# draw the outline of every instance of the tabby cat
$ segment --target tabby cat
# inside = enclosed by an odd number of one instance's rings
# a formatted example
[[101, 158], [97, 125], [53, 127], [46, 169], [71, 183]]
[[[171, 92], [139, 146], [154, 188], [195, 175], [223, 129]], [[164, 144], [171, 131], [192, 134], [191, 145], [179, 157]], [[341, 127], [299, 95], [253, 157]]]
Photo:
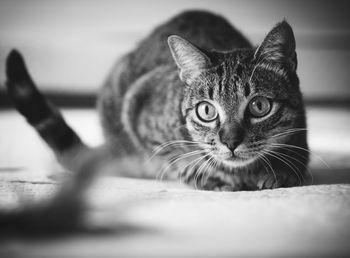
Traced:
[[285, 21], [278, 23], [267, 35], [260, 45], [256, 48], [221, 16], [203, 11], [188, 11], [180, 14], [158, 27], [131, 52], [122, 57], [115, 65], [98, 97], [98, 104], [106, 141], [104, 146], [94, 149], [87, 147], [65, 122], [59, 111], [40, 94], [30, 77], [20, 54], [15, 50], [10, 53], [7, 62], [7, 87], [16, 107], [51, 147], [64, 167], [75, 172], [70, 189], [83, 189], [97, 171], [114, 168], [116, 175], [161, 178], [176, 178], [198, 189], [238, 191], [294, 186], [305, 183], [308, 152], [304, 107], [297, 74], [297, 60], [294, 35], [291, 26]]

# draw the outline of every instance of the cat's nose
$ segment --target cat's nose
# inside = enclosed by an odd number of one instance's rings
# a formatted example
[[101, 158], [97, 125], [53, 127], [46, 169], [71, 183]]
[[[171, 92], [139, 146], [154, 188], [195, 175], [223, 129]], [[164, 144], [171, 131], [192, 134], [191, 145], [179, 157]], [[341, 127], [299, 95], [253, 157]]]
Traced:
[[244, 138], [244, 132], [243, 128], [240, 125], [236, 124], [231, 126], [226, 126], [220, 129], [219, 134], [220, 139], [222, 143], [226, 145], [230, 150], [233, 153], [236, 148], [241, 144]]

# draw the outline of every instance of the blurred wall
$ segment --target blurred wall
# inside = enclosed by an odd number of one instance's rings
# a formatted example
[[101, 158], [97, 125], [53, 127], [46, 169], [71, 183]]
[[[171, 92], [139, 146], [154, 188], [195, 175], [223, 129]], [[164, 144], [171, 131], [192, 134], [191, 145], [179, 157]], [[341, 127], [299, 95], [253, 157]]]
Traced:
[[260, 42], [275, 23], [285, 18], [290, 22], [294, 29], [296, 37], [299, 62], [299, 72], [302, 90], [307, 98], [315, 99], [330, 98], [350, 98], [350, 88], [348, 81], [350, 54], [350, 16], [347, 1], [334, 1], [315, 0], [311, 1], [243, 0], [234, 1], [224, 0], [179, 0], [175, 1], [157, 0], [129, 0], [125, 1], [105, 0], [79, 0], [75, 1], [65, 0], [56, 1], [42, 0], [1, 0], [0, 5], [0, 82], [4, 81], [4, 64], [6, 56], [11, 48], [17, 48], [24, 53], [33, 76], [40, 86], [48, 89], [95, 92], [102, 83], [115, 60], [128, 51], [156, 25], [185, 9], [205, 9], [224, 15], [256, 45]]

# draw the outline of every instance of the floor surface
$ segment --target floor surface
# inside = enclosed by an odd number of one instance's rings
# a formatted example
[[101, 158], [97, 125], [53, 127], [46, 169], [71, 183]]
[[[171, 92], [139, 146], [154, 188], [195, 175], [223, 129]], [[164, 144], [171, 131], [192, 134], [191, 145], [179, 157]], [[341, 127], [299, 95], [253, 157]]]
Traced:
[[[81, 234], [55, 238], [34, 239], [12, 238], [0, 240], [0, 257], [175, 257], [350, 257], [350, 157], [350, 121], [349, 110], [318, 108], [308, 108], [309, 139], [310, 147], [313, 152], [310, 170], [314, 178], [314, 185], [294, 188], [246, 192], [210, 192], [193, 190], [176, 183], [109, 177], [101, 178], [89, 193], [89, 199], [94, 211], [90, 213], [91, 224], [108, 223], [114, 233], [101, 235]], [[34, 132], [17, 113], [10, 111], [0, 111], [0, 208], [11, 208], [24, 199], [41, 200], [47, 198], [53, 193], [57, 186], [56, 182], [48, 179], [47, 175], [59, 170], [50, 151]], [[98, 145], [102, 140], [97, 115], [91, 110], [65, 110], [64, 114], [69, 122], [90, 145]]]

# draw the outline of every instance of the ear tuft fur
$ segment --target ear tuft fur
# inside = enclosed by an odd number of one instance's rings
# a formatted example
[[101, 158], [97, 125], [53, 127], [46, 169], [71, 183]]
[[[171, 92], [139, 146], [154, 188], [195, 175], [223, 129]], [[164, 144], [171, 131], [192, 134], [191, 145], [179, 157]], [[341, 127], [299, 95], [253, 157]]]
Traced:
[[173, 35], [168, 38], [168, 44], [173, 57], [177, 65], [180, 70], [180, 79], [186, 83], [191, 84], [195, 78], [199, 75], [202, 70], [210, 67], [211, 63], [210, 58], [195, 46], [186, 40], [177, 35]]
[[263, 60], [269, 62], [274, 62], [281, 63], [287, 65], [289, 69], [296, 70], [297, 65], [297, 61], [295, 49], [295, 40], [293, 31], [290, 25], [284, 20], [276, 25], [267, 35], [264, 40], [257, 49], [254, 56], [255, 59], [260, 61]]

